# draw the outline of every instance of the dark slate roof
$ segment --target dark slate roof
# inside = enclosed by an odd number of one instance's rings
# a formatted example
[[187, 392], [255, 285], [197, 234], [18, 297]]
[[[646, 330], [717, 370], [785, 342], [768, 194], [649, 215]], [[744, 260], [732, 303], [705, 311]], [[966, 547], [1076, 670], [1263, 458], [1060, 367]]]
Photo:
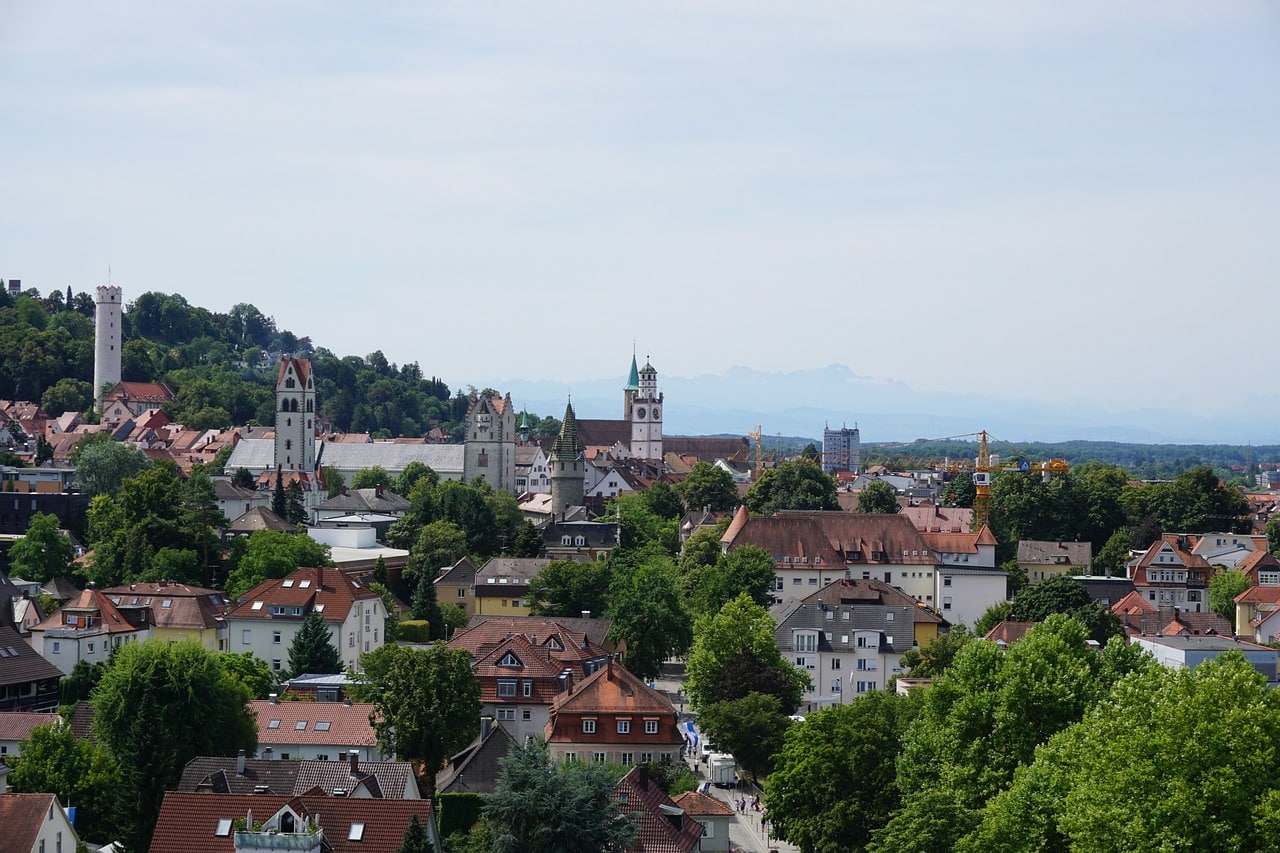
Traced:
[[336, 789], [350, 791], [357, 784], [363, 782], [375, 798], [404, 799], [407, 792], [417, 794], [416, 782], [411, 790], [412, 768], [407, 762], [360, 761], [353, 776], [349, 761], [245, 759], [245, 773], [236, 774], [237, 758], [200, 756], [187, 763], [177, 787], [178, 791], [242, 794], [253, 794], [258, 786], [266, 785], [269, 793], [284, 795], [302, 794], [318, 786], [329, 795]]
[[883, 653], [903, 653], [914, 645], [916, 613], [921, 609], [911, 605], [841, 604], [829, 607], [823, 604], [798, 603], [781, 617], [775, 630], [775, 638], [779, 648], [786, 653], [794, 648], [794, 632], [798, 629], [820, 629], [818, 647], [819, 652], [855, 652], [856, 646], [855, 631], [881, 631], [882, 640], [879, 649]]
[[582, 534], [587, 546], [601, 547], [617, 545], [618, 523], [610, 521], [599, 522], [582, 520], [580, 521], [552, 521], [545, 525], [541, 531], [545, 543], [549, 545], [560, 546], [562, 536], [567, 535], [575, 537]]
[[567, 403], [566, 409], [560, 432], [552, 448], [551, 455], [555, 458], [570, 460], [575, 459], [583, 453], [583, 444], [579, 437], [577, 422], [571, 403]]
[[495, 790], [500, 772], [499, 762], [516, 743], [502, 725], [492, 724], [487, 735], [483, 733], [464, 749], [450, 758], [448, 765], [436, 776], [436, 786], [438, 793], [491, 793]]
[[374, 488], [346, 490], [342, 493], [324, 501], [317, 505], [316, 510], [352, 512], [356, 513], [384, 513], [388, 514], [408, 511], [412, 504], [405, 498], [386, 489]]
[[265, 507], [258, 506], [250, 509], [233, 520], [228, 527], [228, 531], [238, 533], [251, 533], [255, 531], [264, 529], [287, 533], [296, 533], [296, 528], [271, 510]]
[[24, 684], [52, 679], [59, 680], [63, 677], [61, 671], [46, 660], [22, 639], [20, 635], [12, 627], [0, 626], [0, 650], [4, 650], [4, 656], [0, 658], [0, 686]]

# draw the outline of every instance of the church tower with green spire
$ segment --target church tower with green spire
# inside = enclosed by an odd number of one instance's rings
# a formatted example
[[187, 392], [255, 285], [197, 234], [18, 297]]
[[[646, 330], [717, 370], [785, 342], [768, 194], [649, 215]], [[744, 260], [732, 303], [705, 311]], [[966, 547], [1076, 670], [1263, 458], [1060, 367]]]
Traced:
[[632, 417], [633, 404], [635, 397], [639, 390], [639, 375], [635, 353], [633, 353], [633, 358], [627, 383], [624, 387], [624, 408], [623, 419], [629, 421]]

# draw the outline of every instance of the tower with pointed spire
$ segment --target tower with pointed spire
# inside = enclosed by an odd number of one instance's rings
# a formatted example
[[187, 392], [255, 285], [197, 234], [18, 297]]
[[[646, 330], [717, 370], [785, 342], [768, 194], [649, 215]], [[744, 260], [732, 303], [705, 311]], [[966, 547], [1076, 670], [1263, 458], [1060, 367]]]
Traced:
[[628, 409], [626, 416], [631, 425], [631, 452], [633, 457], [659, 465], [663, 460], [662, 438], [662, 417], [663, 395], [657, 388], [657, 371], [647, 360], [645, 366], [637, 370], [635, 359], [633, 355], [632, 370], [627, 389]]
[[624, 404], [623, 419], [630, 422], [632, 415], [632, 408], [635, 397], [639, 390], [639, 376], [636, 357], [634, 353], [627, 383], [624, 387]]
[[567, 404], [560, 432], [551, 450], [551, 488], [553, 516], [564, 513], [568, 508], [582, 506], [584, 501], [585, 475], [584, 449], [578, 434], [575, 414], [570, 400]]

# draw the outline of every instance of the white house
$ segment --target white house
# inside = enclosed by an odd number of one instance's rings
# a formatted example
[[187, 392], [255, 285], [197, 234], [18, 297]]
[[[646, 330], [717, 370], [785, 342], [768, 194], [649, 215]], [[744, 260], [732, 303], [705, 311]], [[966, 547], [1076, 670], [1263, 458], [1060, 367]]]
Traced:
[[334, 568], [301, 568], [284, 578], [265, 581], [238, 598], [238, 605], [227, 614], [229, 652], [250, 652], [269, 663], [274, 672], [283, 672], [288, 666], [289, 649], [305, 617], [313, 610], [320, 612], [330, 630], [331, 639], [348, 669], [359, 669], [359, 656], [380, 647], [385, 640], [385, 610], [380, 596], [360, 581], [350, 578]]

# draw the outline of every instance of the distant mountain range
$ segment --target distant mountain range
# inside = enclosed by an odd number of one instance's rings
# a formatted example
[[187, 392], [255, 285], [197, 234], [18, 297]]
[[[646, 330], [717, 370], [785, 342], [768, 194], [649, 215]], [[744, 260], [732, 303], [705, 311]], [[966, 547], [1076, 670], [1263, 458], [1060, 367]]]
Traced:
[[[672, 435], [744, 434], [760, 425], [766, 435], [802, 435], [820, 442], [824, 424], [859, 426], [863, 443], [936, 438], [973, 433], [985, 429], [995, 438], [1012, 442], [1106, 441], [1152, 444], [1274, 444], [1278, 436], [1272, 419], [1255, 412], [1244, 418], [1237, 415], [1197, 416], [1181, 410], [1140, 409], [1115, 410], [1086, 399], [1063, 403], [968, 394], [915, 391], [903, 382], [880, 380], [856, 374], [845, 365], [834, 364], [827, 367], [783, 373], [769, 373], [741, 367], [690, 378], [659, 375], [659, 388], [666, 397], [664, 433]], [[509, 379], [487, 383], [512, 395], [515, 405], [542, 415], [561, 416], [570, 393], [579, 418], [621, 418], [623, 375], [613, 379], [575, 382]]]

